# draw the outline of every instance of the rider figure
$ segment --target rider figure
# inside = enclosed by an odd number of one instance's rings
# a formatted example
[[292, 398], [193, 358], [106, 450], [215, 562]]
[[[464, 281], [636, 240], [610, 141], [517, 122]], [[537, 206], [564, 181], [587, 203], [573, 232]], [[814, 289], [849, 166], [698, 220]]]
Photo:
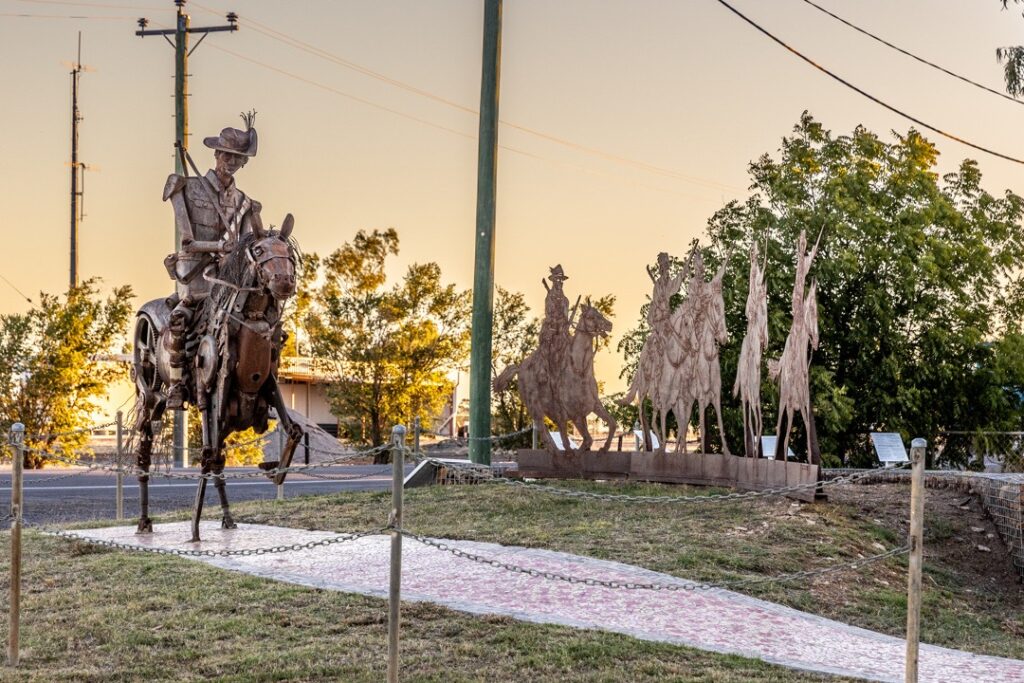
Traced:
[[566, 353], [571, 342], [570, 331], [569, 302], [563, 291], [563, 282], [568, 279], [560, 265], [550, 268], [550, 288], [546, 279], [542, 279], [542, 283], [547, 291], [545, 302], [545, 315], [541, 326], [539, 342], [540, 348], [545, 350], [546, 363], [549, 377], [557, 376], [563, 366]]
[[170, 175], [164, 189], [163, 200], [170, 200], [174, 211], [176, 227], [181, 237], [181, 249], [164, 259], [168, 271], [178, 284], [178, 291], [168, 302], [174, 306], [170, 316], [168, 345], [170, 353], [171, 379], [166, 406], [170, 409], [181, 409], [188, 395], [182, 373], [187, 366], [186, 339], [198, 304], [210, 294], [210, 283], [205, 276], [207, 272], [214, 277], [224, 255], [232, 250], [240, 237], [253, 230], [253, 224], [262, 229], [260, 214], [261, 205], [244, 194], [236, 186], [233, 176], [257, 152], [257, 132], [252, 126], [255, 113], [242, 114], [247, 129], [224, 128], [219, 136], [203, 138], [204, 145], [215, 150], [215, 167], [202, 176], [185, 177], [175, 174]]

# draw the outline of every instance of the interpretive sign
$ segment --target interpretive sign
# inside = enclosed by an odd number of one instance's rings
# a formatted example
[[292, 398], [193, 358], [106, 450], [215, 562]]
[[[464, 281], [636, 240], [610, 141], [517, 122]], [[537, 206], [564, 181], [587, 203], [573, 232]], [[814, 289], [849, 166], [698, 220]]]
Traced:
[[909, 462], [908, 454], [899, 433], [871, 433], [871, 440], [879, 461], [885, 465], [895, 464]]
[[[775, 459], [777, 444], [777, 437], [770, 435], [761, 435], [761, 443], [762, 451], [767, 459]], [[795, 455], [791, 448], [787, 447], [787, 457], [793, 458]]]

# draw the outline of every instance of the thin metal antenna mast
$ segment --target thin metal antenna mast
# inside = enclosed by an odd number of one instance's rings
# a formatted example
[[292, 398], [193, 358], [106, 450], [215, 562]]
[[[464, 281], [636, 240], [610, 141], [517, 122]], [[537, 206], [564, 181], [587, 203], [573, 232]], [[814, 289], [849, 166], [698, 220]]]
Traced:
[[81, 32], [79, 32], [77, 59], [70, 74], [72, 90], [71, 136], [70, 243], [70, 257], [69, 288], [77, 287], [79, 281], [78, 264], [78, 246], [79, 224], [83, 217], [84, 195], [84, 175], [85, 165], [78, 161], [79, 123], [82, 119], [78, 106], [78, 96], [79, 78], [83, 68], [81, 62]]

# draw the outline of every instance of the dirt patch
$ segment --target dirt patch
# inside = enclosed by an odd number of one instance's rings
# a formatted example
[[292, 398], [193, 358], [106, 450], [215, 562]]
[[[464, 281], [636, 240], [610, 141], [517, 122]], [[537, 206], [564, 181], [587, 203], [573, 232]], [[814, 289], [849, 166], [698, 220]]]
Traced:
[[[924, 547], [925, 561], [956, 568], [964, 583], [1019, 601], [1024, 600], [1024, 588], [1014, 567], [1011, 555], [999, 536], [996, 527], [976, 496], [946, 488], [927, 488], [925, 494]], [[829, 502], [845, 505], [858, 512], [853, 517], [861, 516], [891, 529], [903, 538], [909, 530], [909, 484], [888, 483], [844, 486], [832, 488]]]

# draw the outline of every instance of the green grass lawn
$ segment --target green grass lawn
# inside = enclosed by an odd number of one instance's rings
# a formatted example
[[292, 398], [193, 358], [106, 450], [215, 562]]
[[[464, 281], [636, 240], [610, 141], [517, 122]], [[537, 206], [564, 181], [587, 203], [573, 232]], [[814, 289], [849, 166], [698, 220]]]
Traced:
[[[26, 534], [21, 667], [0, 670], [3, 680], [48, 681], [222, 680], [229, 681], [381, 681], [386, 661], [386, 602], [372, 598], [297, 587], [224, 571], [179, 558], [108, 551], [33, 533]], [[681, 507], [561, 499], [501, 485], [420, 488], [406, 492], [405, 528], [429, 535], [541, 547], [626, 562], [689, 578], [715, 580], [777, 574], [841, 562], [899, 544], [905, 533], [900, 516], [906, 489], [896, 485], [852, 487], [829, 503], [802, 505], [783, 500]], [[825, 679], [738, 657], [724, 656], [611, 634], [464, 614], [424, 603], [403, 605], [402, 673], [406, 681], [715, 681], [812, 681]], [[991, 563], [961, 561], [957, 539], [978, 520], [951, 520], [939, 535], [926, 534], [924, 640], [983, 653], [1024, 658], [1020, 587]], [[871, 570], [789, 585], [770, 585], [743, 592], [898, 636], [905, 626], [905, 557], [872, 565]], [[390, 494], [359, 493], [237, 505], [238, 520], [342, 531], [381, 527], [390, 507]], [[572, 486], [634, 493], [708, 493], [708, 489], [568, 483]], [[939, 520], [945, 493], [929, 494], [929, 514]], [[7, 543], [2, 544], [0, 573], [7, 574]]]

